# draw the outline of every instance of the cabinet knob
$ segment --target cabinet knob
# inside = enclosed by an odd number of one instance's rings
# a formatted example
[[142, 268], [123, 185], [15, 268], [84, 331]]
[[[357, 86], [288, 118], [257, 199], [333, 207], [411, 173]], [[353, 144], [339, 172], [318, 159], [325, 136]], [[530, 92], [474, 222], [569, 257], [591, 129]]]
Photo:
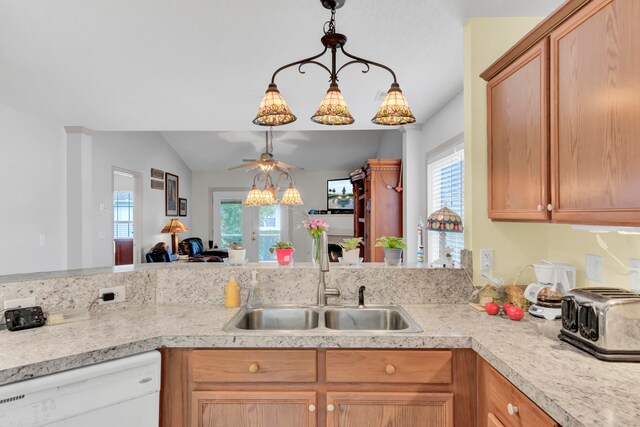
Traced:
[[311, 404], [309, 406], [309, 410], [310, 412], [314, 412], [316, 408], [315, 405]]
[[333, 404], [328, 404], [327, 407], [327, 411], [329, 412], [333, 412], [335, 408]]
[[548, 204], [547, 206], [547, 210], [550, 211], [552, 211], [554, 208], [553, 204]]
[[518, 414], [518, 407], [513, 405], [510, 402], [507, 406], [507, 410], [509, 414], [510, 415], [514, 415]]
[[393, 375], [395, 373], [396, 369], [393, 365], [389, 364], [385, 366], [385, 372], [389, 375]]
[[249, 372], [251, 373], [255, 373], [259, 371], [259, 367], [258, 363], [252, 363], [249, 367]]
[[537, 210], [540, 212], [544, 210], [544, 209], [543, 205], [539, 204], [538, 206], [537, 204]]

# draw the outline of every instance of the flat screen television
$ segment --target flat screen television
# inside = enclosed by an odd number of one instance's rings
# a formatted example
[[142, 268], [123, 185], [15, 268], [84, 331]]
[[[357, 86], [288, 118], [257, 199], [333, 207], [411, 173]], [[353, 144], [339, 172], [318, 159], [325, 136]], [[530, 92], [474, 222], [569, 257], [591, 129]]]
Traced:
[[344, 213], [346, 214], [353, 213], [354, 207], [354, 202], [353, 187], [350, 178], [344, 178], [342, 179], [333, 179], [327, 181], [327, 210], [333, 213]]

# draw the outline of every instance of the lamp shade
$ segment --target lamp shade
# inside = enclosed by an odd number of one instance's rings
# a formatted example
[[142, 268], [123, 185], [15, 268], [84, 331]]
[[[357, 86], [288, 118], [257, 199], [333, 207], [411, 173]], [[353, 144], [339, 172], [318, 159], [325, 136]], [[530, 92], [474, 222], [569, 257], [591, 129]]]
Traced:
[[403, 125], [416, 122], [416, 119], [413, 115], [406, 99], [397, 83], [393, 83], [379, 108], [377, 113], [371, 121], [375, 124], [392, 126], [393, 125]]
[[462, 232], [463, 228], [462, 219], [458, 214], [446, 207], [444, 207], [434, 212], [428, 217], [427, 224], [427, 230], [450, 232]]
[[180, 220], [176, 219], [171, 219], [167, 225], [162, 229], [161, 233], [178, 233], [185, 232], [189, 230], [184, 224], [182, 224]]
[[263, 189], [261, 193], [261, 205], [259, 206], [266, 206], [276, 204], [277, 202], [276, 198], [273, 192], [269, 189]]
[[347, 125], [352, 124], [354, 120], [350, 113], [345, 101], [337, 84], [338, 83], [331, 83], [330, 87], [321, 102], [316, 112], [311, 118], [312, 121], [324, 125]]
[[284, 205], [304, 205], [300, 195], [298, 191], [292, 182], [289, 186], [283, 195], [282, 199], [280, 203]]
[[297, 119], [295, 115], [293, 115], [286, 102], [278, 90], [276, 85], [272, 83], [269, 86], [262, 100], [257, 114], [253, 122], [255, 125], [270, 126], [278, 126], [290, 123]]
[[261, 206], [262, 195], [261, 191], [257, 189], [256, 185], [254, 184], [251, 189], [248, 195], [244, 204], [244, 206], [248, 207], [252, 207]]

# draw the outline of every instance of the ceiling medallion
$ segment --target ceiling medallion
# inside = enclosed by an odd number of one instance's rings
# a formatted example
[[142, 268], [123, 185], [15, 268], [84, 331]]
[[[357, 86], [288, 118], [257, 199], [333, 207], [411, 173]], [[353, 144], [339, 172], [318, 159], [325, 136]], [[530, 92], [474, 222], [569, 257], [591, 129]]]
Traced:
[[[351, 114], [338, 86], [338, 75], [343, 68], [355, 64], [362, 64], [366, 68], [361, 72], [366, 73], [374, 66], [388, 71], [393, 78], [393, 82], [387, 94], [373, 119], [372, 123], [382, 125], [401, 125], [413, 123], [416, 121], [400, 88], [393, 70], [385, 65], [355, 56], [345, 51], [344, 46], [348, 40], [344, 34], [336, 33], [335, 24], [335, 16], [336, 10], [343, 6], [346, 0], [320, 0], [324, 7], [331, 10], [331, 19], [325, 23], [324, 35], [321, 39], [324, 49], [320, 54], [285, 65], [277, 69], [272, 76], [271, 82], [261, 102], [257, 115], [253, 121], [255, 125], [270, 126], [279, 126], [294, 122], [296, 118], [279, 91], [275, 82], [276, 75], [281, 71], [297, 65], [299, 73], [304, 74], [302, 66], [308, 64], [314, 64], [324, 69], [329, 73], [331, 84], [326, 94], [315, 113], [310, 119], [314, 122], [325, 125], [348, 125], [353, 123], [354, 119]], [[331, 64], [330, 68], [316, 60], [324, 55], [327, 51], [331, 51]], [[336, 56], [339, 49], [349, 60], [343, 64], [337, 67]]]

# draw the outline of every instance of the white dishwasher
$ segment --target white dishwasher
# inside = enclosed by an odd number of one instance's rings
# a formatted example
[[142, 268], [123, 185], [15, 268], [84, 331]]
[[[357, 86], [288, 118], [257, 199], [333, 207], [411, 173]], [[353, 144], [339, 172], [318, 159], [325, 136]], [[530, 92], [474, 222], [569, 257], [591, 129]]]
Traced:
[[10, 384], [0, 387], [0, 427], [33, 427], [37, 426], [70, 427], [90, 426], [95, 427], [157, 427], [159, 422], [159, 397], [161, 370], [160, 352], [153, 351], [137, 355]]

